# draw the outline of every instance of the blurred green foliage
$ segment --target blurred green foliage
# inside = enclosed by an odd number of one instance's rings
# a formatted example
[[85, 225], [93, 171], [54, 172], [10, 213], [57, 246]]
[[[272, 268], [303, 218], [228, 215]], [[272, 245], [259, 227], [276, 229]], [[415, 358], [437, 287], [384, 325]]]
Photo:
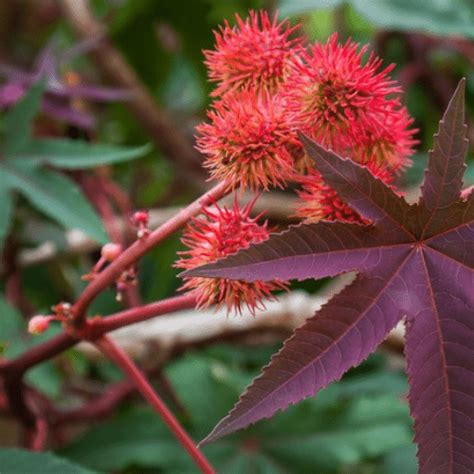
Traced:
[[[248, 473], [315, 472], [322, 473], [345, 472], [362, 473], [391, 472], [383, 466], [397, 465], [403, 459], [406, 474], [417, 471], [412, 442], [411, 422], [403, 396], [407, 388], [403, 373], [387, 370], [385, 357], [375, 356], [349, 374], [340, 382], [323, 391], [314, 399], [310, 399], [286, 411], [239, 434], [205, 447], [204, 451], [218, 471], [222, 473]], [[107, 472], [121, 470], [132, 473], [146, 472], [183, 473], [196, 471], [165, 427], [151, 409], [131, 404], [112, 419], [90, 430], [60, 452], [61, 456], [92, 469]], [[203, 439], [256, 374], [273, 347], [254, 348], [242, 347], [216, 346], [204, 351], [189, 353], [169, 366], [166, 372], [186, 410], [180, 418], [195, 439]]]
[[10, 448], [0, 448], [0, 464], [4, 473], [9, 473], [16, 472], [24, 474], [35, 474], [39, 472], [43, 474], [94, 474], [94, 472], [86, 468], [77, 465], [60, 458], [50, 453], [36, 453], [18, 449]]

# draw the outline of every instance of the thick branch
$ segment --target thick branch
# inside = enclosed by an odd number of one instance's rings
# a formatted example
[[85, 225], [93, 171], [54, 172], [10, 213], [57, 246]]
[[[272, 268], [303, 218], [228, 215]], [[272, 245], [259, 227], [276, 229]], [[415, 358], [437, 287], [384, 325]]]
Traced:
[[[183, 295], [174, 297], [116, 313], [104, 318], [100, 318], [89, 320], [84, 331], [86, 338], [92, 340], [100, 337], [110, 331], [159, 316], [187, 309], [194, 307], [195, 301], [195, 297], [191, 292]], [[66, 333], [61, 333], [47, 341], [36, 346], [15, 359], [9, 360], [4, 360], [0, 362], [0, 374], [4, 375], [6, 379], [21, 378], [24, 373], [32, 367], [56, 356], [80, 342], [80, 338]]]

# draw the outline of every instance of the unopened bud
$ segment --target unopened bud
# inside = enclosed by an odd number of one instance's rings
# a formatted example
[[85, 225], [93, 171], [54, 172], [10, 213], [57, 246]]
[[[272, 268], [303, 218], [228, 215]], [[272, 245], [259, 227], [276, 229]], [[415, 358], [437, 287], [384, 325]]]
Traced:
[[149, 215], [148, 211], [144, 210], [140, 210], [142, 211], [137, 211], [132, 215], [132, 219], [131, 219], [133, 224], [138, 227], [147, 226], [149, 221]]
[[53, 319], [51, 316], [37, 315], [30, 319], [28, 326], [28, 333], [36, 335], [43, 333], [48, 329], [50, 321]]
[[143, 210], [141, 211], [136, 211], [132, 216], [131, 220], [134, 226], [138, 228], [137, 235], [138, 239], [143, 239], [148, 236], [150, 232], [148, 228], [149, 216], [148, 211]]
[[111, 243], [107, 243], [102, 247], [101, 251], [101, 255], [106, 261], [110, 262], [114, 260], [121, 254], [122, 250], [122, 246], [119, 244]]

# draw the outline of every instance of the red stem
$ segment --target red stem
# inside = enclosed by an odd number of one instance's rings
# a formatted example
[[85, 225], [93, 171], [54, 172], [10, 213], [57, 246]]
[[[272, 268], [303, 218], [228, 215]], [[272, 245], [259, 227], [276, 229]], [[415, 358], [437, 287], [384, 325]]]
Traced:
[[48, 425], [45, 419], [41, 418], [37, 418], [35, 426], [35, 432], [32, 439], [31, 444], [31, 449], [34, 451], [42, 451], [44, 448], [47, 440], [48, 434]]
[[33, 429], [35, 418], [25, 401], [21, 380], [23, 375], [29, 368], [55, 356], [75, 345], [82, 337], [92, 340], [100, 337], [108, 331], [165, 314], [169, 314], [173, 312], [194, 307], [195, 303], [195, 296], [191, 293], [183, 295], [171, 298], [120, 312], [108, 317], [89, 320], [82, 331], [75, 337], [67, 333], [62, 333], [43, 343], [36, 346], [15, 359], [9, 360], [0, 360], [0, 373], [4, 378], [3, 388], [8, 399], [10, 411], [18, 417], [26, 427]]
[[114, 314], [105, 318], [99, 318], [91, 320], [86, 331], [91, 331], [92, 338], [100, 336], [108, 332], [119, 328], [150, 319], [154, 317], [171, 313], [182, 310], [195, 308], [196, 302], [196, 295], [192, 292], [179, 296], [173, 297], [146, 305], [125, 310]]
[[73, 307], [73, 314], [75, 314], [75, 326], [80, 328], [83, 324], [85, 320], [85, 313], [89, 305], [98, 294], [105, 288], [112, 284], [121, 273], [133, 264], [148, 251], [188, 222], [194, 216], [200, 212], [202, 207], [220, 199], [230, 191], [228, 183], [222, 182], [197, 199], [151, 233], [147, 238], [138, 240], [128, 248], [114, 261], [99, 274], [85, 289]]
[[[85, 339], [93, 340], [100, 337], [110, 331], [159, 316], [186, 309], [191, 309], [195, 306], [196, 298], [193, 293], [186, 293], [184, 295], [173, 297], [146, 305], [125, 310], [103, 318], [97, 318], [88, 320], [84, 330]], [[7, 360], [0, 360], [0, 373], [4, 373], [7, 377], [15, 375], [21, 377], [29, 368], [55, 356], [75, 345], [81, 340], [82, 331], [78, 331], [77, 338], [65, 332], [58, 335], [43, 343], [39, 344], [15, 359]]]
[[21, 377], [29, 368], [55, 356], [75, 345], [80, 340], [66, 333], [62, 333], [45, 342], [33, 347], [15, 359], [0, 361], [0, 373], [3, 373], [7, 379], [14, 377]]
[[168, 408], [158, 396], [143, 374], [123, 350], [119, 347], [107, 336], [104, 336], [95, 341], [96, 346], [122, 369], [135, 384], [137, 388], [143, 396], [153, 407], [174, 434], [177, 439], [190, 455], [199, 467], [203, 473], [210, 474], [214, 473], [215, 471], [177, 420]]

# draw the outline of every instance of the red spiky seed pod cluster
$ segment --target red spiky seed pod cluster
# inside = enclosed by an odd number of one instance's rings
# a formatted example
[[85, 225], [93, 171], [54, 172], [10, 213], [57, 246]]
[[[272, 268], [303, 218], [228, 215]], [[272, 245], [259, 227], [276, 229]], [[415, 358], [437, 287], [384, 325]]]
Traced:
[[[389, 184], [397, 172], [407, 166], [415, 143], [413, 136], [416, 130], [410, 128], [413, 122], [406, 109], [400, 102], [400, 87], [388, 76], [394, 65], [383, 68], [381, 59], [371, 54], [365, 63], [363, 57], [367, 50], [366, 46], [361, 48], [350, 40], [343, 44], [338, 43], [337, 34], [333, 34], [325, 44], [317, 43], [301, 54], [301, 61], [294, 63], [283, 93], [290, 119], [296, 127], [323, 145], [366, 166], [381, 179]], [[303, 202], [298, 211], [298, 215], [308, 220], [331, 219], [360, 220], [321, 179], [317, 173], [310, 173], [309, 177], [301, 178], [302, 190], [298, 193]]]
[[279, 23], [276, 15], [271, 19], [267, 12], [251, 12], [245, 22], [236, 14], [236, 25], [232, 28], [227, 22], [216, 34], [216, 50], [204, 52], [211, 81], [216, 82], [217, 87], [211, 96], [219, 97], [208, 114], [209, 122], [198, 127], [198, 149], [207, 156], [205, 165], [209, 170], [211, 179], [227, 180], [232, 188], [268, 189], [272, 187], [284, 187], [295, 171], [295, 161], [291, 148], [300, 146], [291, 123], [287, 121], [284, 104], [278, 92], [291, 70], [292, 62], [296, 60], [302, 48], [300, 38], [290, 38], [299, 26], [290, 27], [288, 20]]
[[[314, 169], [297, 136], [297, 131], [302, 131], [323, 145], [366, 166], [383, 181], [391, 183], [397, 173], [409, 164], [415, 142], [411, 118], [400, 100], [401, 90], [389, 75], [394, 65], [383, 68], [381, 59], [372, 54], [366, 58], [367, 46], [361, 47], [351, 40], [341, 45], [333, 34], [326, 43], [316, 43], [304, 49], [302, 39], [294, 39], [293, 35], [298, 26], [291, 28], [287, 20], [279, 23], [276, 16], [271, 19], [266, 12], [251, 12], [246, 20], [237, 17], [234, 28], [227, 23], [217, 32], [215, 51], [204, 51], [211, 81], [218, 85], [211, 96], [217, 97], [208, 114], [209, 122], [198, 126], [197, 148], [206, 156], [205, 165], [212, 179], [224, 180], [233, 189], [267, 190], [273, 187], [283, 188], [291, 181], [297, 181], [301, 187], [298, 193], [302, 202], [296, 214], [305, 220], [316, 221], [323, 219], [362, 222], [361, 218], [341, 200]], [[221, 230], [238, 216], [242, 223], [248, 218], [234, 210], [206, 210], [204, 219], [193, 222], [183, 241], [190, 249], [178, 263], [181, 268], [191, 268], [227, 255], [261, 238], [254, 221], [248, 228], [253, 232], [251, 238], [245, 233], [246, 226], [224, 238]], [[199, 305], [224, 304], [239, 310], [241, 298], [252, 310], [260, 298], [279, 286], [272, 288], [257, 283], [251, 289], [238, 282], [208, 279], [189, 279], [184, 288], [199, 290]], [[237, 245], [233, 239], [235, 235], [244, 235]]]
[[[304, 49], [301, 40], [294, 40], [291, 36], [298, 27], [291, 28], [286, 20], [280, 23], [275, 16], [272, 21], [266, 12], [252, 13], [245, 21], [238, 17], [233, 29], [227, 22], [216, 35], [215, 51], [205, 51], [210, 78], [218, 85], [212, 96], [220, 96], [209, 113], [210, 122], [199, 127], [198, 147], [207, 157], [205, 165], [209, 170], [211, 179], [226, 179], [233, 187], [252, 188], [284, 187], [288, 181], [299, 177], [308, 167], [301, 145], [295, 137], [295, 130], [303, 131], [320, 143], [367, 166], [386, 168], [388, 177], [407, 166], [415, 144], [412, 120], [400, 101], [401, 89], [389, 76], [394, 65], [383, 68], [381, 59], [372, 54], [366, 59], [367, 46], [361, 47], [352, 40], [340, 45], [336, 33], [325, 43], [315, 43]], [[310, 196], [310, 189], [302, 189], [302, 196]], [[324, 185], [316, 194], [323, 196], [326, 189]], [[333, 193], [328, 191], [328, 201]]]
[[[258, 224], [257, 217], [252, 218], [250, 214], [253, 206], [253, 202], [241, 208], [235, 199], [233, 208], [221, 207], [216, 205], [203, 209], [203, 216], [195, 218], [185, 231], [181, 242], [189, 249], [180, 253], [181, 257], [176, 264], [177, 268], [189, 269], [207, 263], [213, 262], [221, 258], [234, 253], [243, 248], [247, 248], [250, 244], [261, 242], [267, 239], [269, 235], [267, 223]], [[244, 304], [252, 314], [259, 308], [264, 307], [262, 302], [265, 298], [272, 299], [272, 291], [288, 289], [286, 285], [281, 281], [265, 282], [260, 281], [248, 282], [218, 278], [212, 278], [192, 277], [185, 280], [182, 289], [197, 291], [198, 307], [205, 308], [214, 304], [219, 308], [225, 305], [230, 312], [240, 313]]]
[[351, 155], [354, 145], [358, 148], [357, 155], [351, 157], [364, 164], [370, 162], [375, 158], [385, 162], [391, 168], [396, 170], [405, 165], [407, 158], [412, 152], [414, 130], [409, 129], [412, 122], [406, 110], [400, 103], [400, 87], [389, 76], [394, 64], [382, 69], [382, 60], [372, 53], [365, 62], [364, 55], [367, 51], [367, 46], [360, 48], [358, 44], [350, 40], [343, 44], [338, 43], [337, 34], [333, 34], [325, 44], [316, 43], [300, 55], [301, 60], [293, 64], [292, 71], [285, 84], [284, 94], [287, 110], [295, 126], [321, 144], [338, 152]]

